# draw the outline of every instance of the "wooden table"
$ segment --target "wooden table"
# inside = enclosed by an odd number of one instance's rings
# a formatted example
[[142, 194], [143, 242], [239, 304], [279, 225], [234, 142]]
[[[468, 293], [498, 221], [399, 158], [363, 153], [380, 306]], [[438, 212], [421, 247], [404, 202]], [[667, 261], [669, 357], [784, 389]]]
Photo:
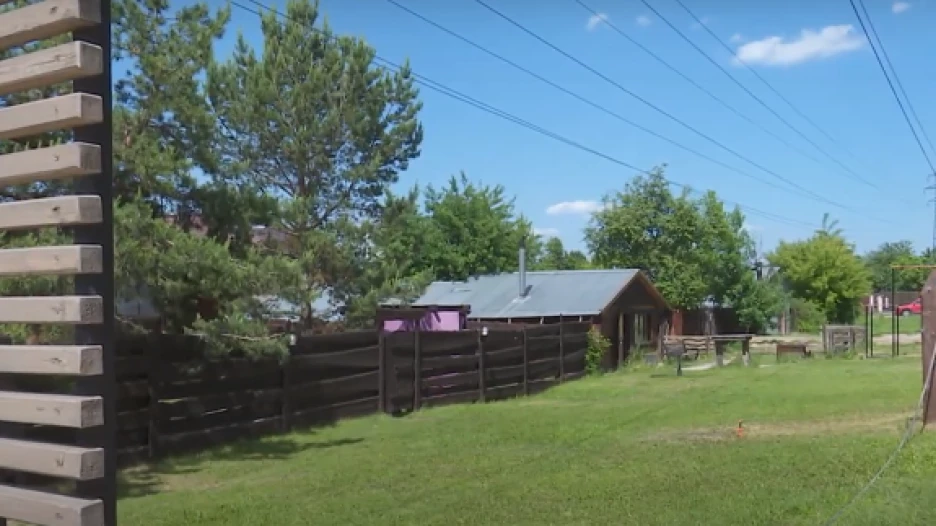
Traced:
[[722, 334], [718, 335], [708, 335], [707, 338], [714, 342], [715, 347], [716, 361], [717, 366], [724, 366], [724, 349], [730, 343], [740, 342], [742, 345], [742, 361], [745, 366], [750, 365], [750, 343], [754, 336], [753, 334]]

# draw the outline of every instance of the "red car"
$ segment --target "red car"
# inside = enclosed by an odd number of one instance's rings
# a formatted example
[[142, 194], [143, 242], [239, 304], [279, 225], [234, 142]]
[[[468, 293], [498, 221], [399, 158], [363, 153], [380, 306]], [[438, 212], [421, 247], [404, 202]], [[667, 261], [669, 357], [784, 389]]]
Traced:
[[907, 304], [902, 305], [898, 305], [896, 309], [896, 314], [902, 316], [907, 316], [913, 314], [922, 314], [922, 308], [921, 299], [918, 298], [912, 302]]

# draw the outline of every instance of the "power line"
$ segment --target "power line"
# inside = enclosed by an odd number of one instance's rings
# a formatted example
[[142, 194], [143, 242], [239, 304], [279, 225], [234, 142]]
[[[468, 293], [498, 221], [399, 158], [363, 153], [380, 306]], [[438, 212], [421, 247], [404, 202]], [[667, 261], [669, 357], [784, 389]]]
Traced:
[[[695, 149], [691, 148], [635, 122], [608, 108], [545, 77], [506, 57], [444, 26], [406, 6], [402, 5], [396, 0], [385, 0], [390, 4], [418, 19], [508, 65], [549, 86], [574, 98], [643, 132], [667, 142], [681, 149], [722, 167], [777, 189], [789, 192], [794, 191], [782, 186], [716, 159]], [[814, 198], [809, 194], [798, 190], [797, 195]]]
[[[865, 36], [868, 40], [878, 64], [899, 107], [904, 118], [908, 125], [921, 152], [926, 160], [931, 173], [936, 173], [936, 170], [924, 147], [919, 135], [913, 125], [905, 107], [899, 96], [883, 62], [881, 56], [873, 42], [864, 21], [860, 15], [855, 0], [849, 0], [849, 2]], [[894, 74], [896, 78], [896, 72]]]
[[871, 34], [877, 42], [879, 48], [885, 62], [893, 75], [893, 80], [906, 102], [909, 112], [915, 121], [921, 133], [928, 144], [931, 152], [936, 152], [936, 150], [915, 110], [909, 97], [905, 90], [897, 72], [891, 61], [884, 45], [878, 34], [868, 11], [864, 3], [860, 2], [859, 4], [865, 17]]
[[[416, 82], [425, 87], [480, 110], [518, 125], [562, 143], [613, 163], [640, 173], [651, 174], [651, 170], [642, 169], [625, 161], [589, 147], [518, 117], [444, 85], [429, 78], [411, 71]], [[722, 199], [723, 202], [772, 220], [794, 226], [816, 229], [817, 225], [727, 200]], [[279, 11], [256, 0], [246, 0], [252, 4], [269, 11], [289, 22], [298, 23]], [[399, 64], [375, 55], [375, 60], [396, 72], [404, 68]], [[262, 18], [262, 14], [259, 10], [248, 7], [236, 0], [231, 0], [231, 5]], [[698, 193], [701, 193], [687, 185], [669, 179], [665, 179], [670, 185]], [[334, 41], [336, 37], [315, 27], [307, 28]]]
[[[489, 11], [553, 50], [637, 100], [666, 117], [729, 153], [756, 167], [762, 171], [786, 183], [807, 193], [816, 199], [841, 209], [866, 217], [872, 217], [865, 214], [864, 212], [828, 199], [817, 194], [754, 161], [699, 130], [626, 88], [609, 77], [505, 14], [488, 4], [483, 0], [473, 0]], [[874, 218], [883, 222], [893, 222], [887, 219]]]
[[[659, 18], [686, 42], [709, 62], [718, 69], [729, 79], [759, 104], [773, 115], [788, 128], [811, 145], [818, 151], [847, 173], [850, 178], [860, 182], [874, 189], [881, 190], [876, 184], [867, 180], [833, 156], [791, 123], [735, 77], [735, 76], [709, 54], [692, 41], [688, 36], [652, 6], [648, 0], [640, 0], [646, 8]], [[700, 25], [704, 25], [701, 20], [696, 20]]]
[[701, 28], [705, 31], [717, 42], [732, 55], [750, 72], [776, 96], [782, 101], [801, 118], [815, 129], [821, 133], [824, 137], [837, 146], [851, 157], [857, 160], [857, 157], [836, 140], [832, 135], [827, 132], [806, 114], [798, 108], [752, 67], [743, 60], [736, 56], [736, 51], [726, 42], [716, 34], [692, 11], [688, 8], [682, 0], [674, 0], [682, 9], [698, 23]]

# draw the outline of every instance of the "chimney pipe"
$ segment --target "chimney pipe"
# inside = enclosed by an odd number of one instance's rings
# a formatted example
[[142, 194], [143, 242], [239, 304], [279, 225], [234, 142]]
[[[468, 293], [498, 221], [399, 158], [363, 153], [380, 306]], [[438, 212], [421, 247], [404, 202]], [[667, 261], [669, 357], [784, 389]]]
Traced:
[[526, 276], [526, 238], [524, 235], [520, 240], [518, 258], [519, 256], [519, 297], [525, 297], [527, 293]]

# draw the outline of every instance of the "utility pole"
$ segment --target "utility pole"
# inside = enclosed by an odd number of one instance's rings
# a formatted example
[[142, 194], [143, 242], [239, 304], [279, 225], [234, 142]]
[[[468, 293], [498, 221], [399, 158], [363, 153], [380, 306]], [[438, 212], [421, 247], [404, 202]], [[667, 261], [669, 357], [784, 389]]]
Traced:
[[926, 179], [934, 179], [934, 184], [931, 184], [925, 187], [925, 190], [934, 192], [934, 196], [927, 201], [933, 204], [933, 227], [931, 245], [931, 254], [936, 256], [936, 173], [931, 173]]

